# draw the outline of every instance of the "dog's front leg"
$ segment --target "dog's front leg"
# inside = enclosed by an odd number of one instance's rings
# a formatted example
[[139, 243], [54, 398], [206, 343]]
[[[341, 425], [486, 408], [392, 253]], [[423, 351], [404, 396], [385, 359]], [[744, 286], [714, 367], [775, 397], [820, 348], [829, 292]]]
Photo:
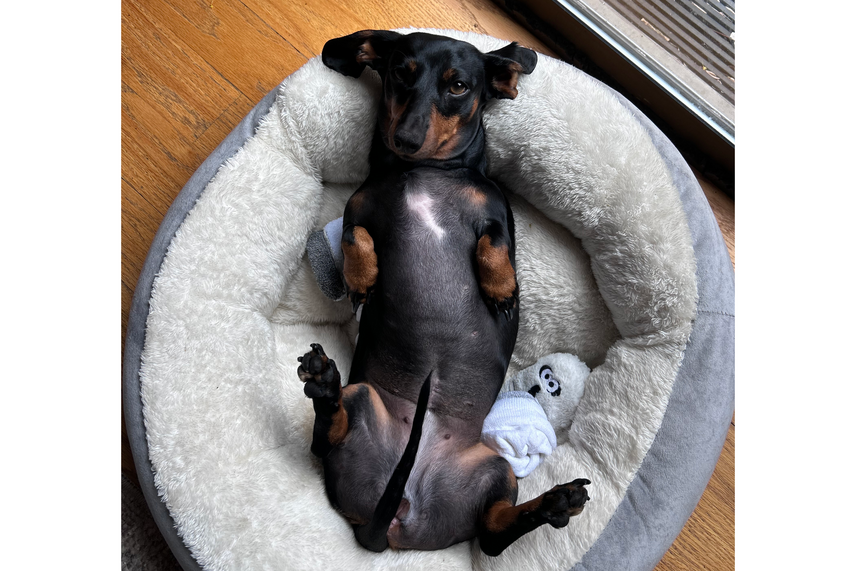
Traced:
[[507, 319], [511, 320], [518, 303], [518, 295], [519, 291], [514, 264], [514, 243], [506, 225], [496, 220], [488, 220], [484, 225], [477, 245], [476, 256], [480, 287], [484, 293], [493, 304], [497, 312], [503, 311]]
[[355, 313], [361, 303], [367, 302], [378, 276], [378, 261], [374, 246], [374, 240], [366, 227], [371, 214], [367, 212], [365, 191], [361, 190], [354, 194], [348, 202], [343, 219], [342, 249], [344, 256], [344, 266], [343, 271], [349, 298], [352, 302]]

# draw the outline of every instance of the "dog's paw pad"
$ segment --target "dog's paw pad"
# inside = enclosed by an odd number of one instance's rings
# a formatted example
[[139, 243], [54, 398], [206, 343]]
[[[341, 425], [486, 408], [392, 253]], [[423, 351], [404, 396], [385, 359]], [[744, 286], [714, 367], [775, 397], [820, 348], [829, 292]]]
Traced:
[[304, 393], [311, 398], [332, 397], [336, 395], [340, 387], [340, 376], [334, 360], [327, 357], [321, 344], [311, 344], [311, 350], [297, 359], [300, 363], [297, 371], [300, 380], [304, 382]]
[[557, 486], [545, 494], [542, 502], [539, 508], [547, 523], [556, 528], [561, 528], [568, 524], [570, 517], [578, 515], [583, 511], [585, 504], [590, 498], [584, 486], [592, 483], [586, 479], [577, 479], [572, 482]]

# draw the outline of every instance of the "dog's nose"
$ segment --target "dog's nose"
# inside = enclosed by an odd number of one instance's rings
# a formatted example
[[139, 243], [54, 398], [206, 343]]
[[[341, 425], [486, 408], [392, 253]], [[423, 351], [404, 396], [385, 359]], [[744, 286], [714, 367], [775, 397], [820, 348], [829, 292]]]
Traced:
[[397, 152], [408, 155], [417, 152], [422, 145], [406, 133], [397, 132], [393, 139], [393, 143]]

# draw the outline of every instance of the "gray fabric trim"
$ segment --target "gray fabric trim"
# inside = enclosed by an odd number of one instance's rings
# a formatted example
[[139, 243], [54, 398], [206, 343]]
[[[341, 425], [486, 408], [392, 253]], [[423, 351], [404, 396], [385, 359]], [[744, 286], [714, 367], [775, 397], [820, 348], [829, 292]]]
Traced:
[[674, 541], [697, 505], [718, 461], [734, 409], [734, 274], [729, 255], [717, 223], [703, 192], [685, 161], [671, 142], [641, 112], [622, 96], [615, 94], [648, 131], [655, 146], [662, 155], [678, 189], [687, 215], [697, 261], [698, 313], [660, 430], [620, 505], [594, 545], [572, 571], [650, 570], [654, 568]]
[[173, 520], [165, 504], [161, 501], [154, 483], [153, 473], [149, 457], [142, 408], [139, 377], [152, 285], [165, 257], [169, 244], [181, 224], [221, 165], [241, 148], [247, 139], [253, 136], [260, 121], [266, 115], [276, 98], [278, 87], [266, 95], [212, 153], [195, 172], [173, 202], [158, 230], [148, 253], [136, 287], [129, 315], [123, 363], [123, 401], [126, 427], [140, 484], [148, 506], [159, 529], [173, 553], [185, 571], [201, 571], [200, 567], [177, 533]]

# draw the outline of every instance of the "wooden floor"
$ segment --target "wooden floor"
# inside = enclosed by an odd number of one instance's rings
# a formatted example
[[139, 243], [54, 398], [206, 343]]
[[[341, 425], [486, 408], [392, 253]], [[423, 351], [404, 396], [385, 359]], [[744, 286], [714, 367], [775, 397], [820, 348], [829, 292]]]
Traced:
[[[325, 0], [291, 2], [276, 0], [122, 0], [122, 334], [124, 338], [131, 299], [144, 259], [157, 229], [173, 199], [203, 160], [269, 90], [319, 52], [327, 39], [370, 28], [429, 27], [474, 31], [517, 42], [552, 56], [554, 52], [488, 0], [423, 0], [412, 4], [399, 0], [353, 0], [344, 4]], [[719, 463], [700, 503], [678, 539], [657, 567], [658, 571], [687, 570], [725, 570], [734, 568], [734, 426], [733, 421]], [[716, 215], [734, 261], [734, 202], [706, 181], [700, 180]], [[123, 427], [122, 469], [133, 476], [134, 469]]]

